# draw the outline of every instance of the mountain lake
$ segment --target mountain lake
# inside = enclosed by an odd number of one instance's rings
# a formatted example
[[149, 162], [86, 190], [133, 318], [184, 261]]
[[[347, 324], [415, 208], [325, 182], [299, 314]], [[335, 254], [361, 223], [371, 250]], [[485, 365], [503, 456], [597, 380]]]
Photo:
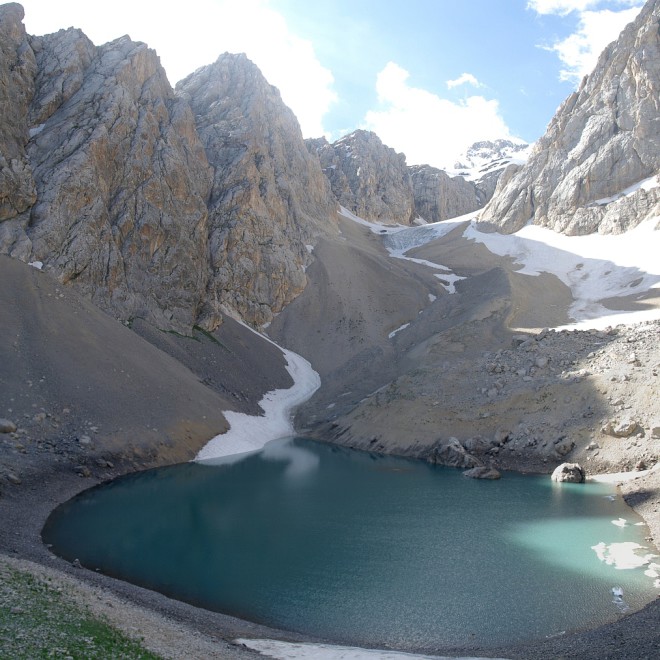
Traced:
[[647, 565], [653, 549], [644, 538], [648, 529], [609, 484], [558, 484], [543, 476], [507, 473], [498, 481], [469, 480], [456, 470], [407, 459], [355, 451], [302, 438], [272, 441], [260, 452], [214, 464], [193, 462], [131, 474], [85, 491], [57, 508], [50, 516], [41, 535], [53, 552], [68, 560], [189, 603], [271, 626], [341, 643], [422, 650], [476, 645], [493, 646], [543, 638], [616, 620], [653, 600], [659, 594]]

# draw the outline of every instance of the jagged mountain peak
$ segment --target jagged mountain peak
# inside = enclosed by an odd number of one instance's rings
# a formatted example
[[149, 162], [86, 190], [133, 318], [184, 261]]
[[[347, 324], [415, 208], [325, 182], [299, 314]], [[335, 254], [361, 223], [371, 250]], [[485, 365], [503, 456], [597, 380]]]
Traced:
[[531, 145], [523, 141], [515, 141], [508, 139], [497, 139], [474, 142], [454, 164], [454, 169], [457, 173], [472, 179], [477, 179], [484, 174], [498, 168], [503, 168], [512, 163], [523, 163], [526, 159]]

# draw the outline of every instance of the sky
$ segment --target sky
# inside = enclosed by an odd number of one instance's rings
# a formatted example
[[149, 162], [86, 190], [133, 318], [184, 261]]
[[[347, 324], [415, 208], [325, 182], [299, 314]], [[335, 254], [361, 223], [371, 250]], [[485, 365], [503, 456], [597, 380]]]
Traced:
[[176, 1], [118, 0], [102, 5], [85, 0], [21, 0], [26, 11], [25, 24], [29, 34], [47, 34], [70, 26], [81, 28], [97, 46], [126, 34], [156, 49], [172, 85], [196, 69], [213, 62], [223, 52], [245, 52], [295, 112], [305, 137], [325, 136], [332, 142], [359, 128], [375, 131], [386, 145], [406, 154], [408, 164], [428, 164], [449, 169], [469, 145], [479, 140], [510, 138], [533, 142], [543, 134], [556, 109], [593, 67], [601, 51], [642, 8], [642, 0], [320, 0], [200, 0]]

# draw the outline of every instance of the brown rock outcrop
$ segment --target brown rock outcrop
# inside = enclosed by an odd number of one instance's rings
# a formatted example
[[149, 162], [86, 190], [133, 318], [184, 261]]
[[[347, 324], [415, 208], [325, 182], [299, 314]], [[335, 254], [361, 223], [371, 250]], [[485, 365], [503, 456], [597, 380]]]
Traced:
[[297, 120], [289, 108], [284, 105], [277, 89], [269, 84], [256, 66], [243, 55], [223, 54], [214, 64], [201, 68], [177, 84], [177, 95], [191, 105], [195, 115], [198, 132], [214, 171], [209, 207], [209, 235], [211, 271], [202, 323], [209, 327], [216, 325], [222, 306], [237, 311], [247, 322], [262, 326], [302, 291], [306, 283], [305, 267], [311, 262], [310, 250], [317, 234], [333, 231], [336, 205], [317, 158], [307, 151]]

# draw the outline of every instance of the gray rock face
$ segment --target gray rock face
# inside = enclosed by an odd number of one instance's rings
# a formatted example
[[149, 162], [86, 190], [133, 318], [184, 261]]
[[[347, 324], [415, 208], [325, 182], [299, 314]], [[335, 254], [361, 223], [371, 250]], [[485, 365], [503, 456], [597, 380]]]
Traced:
[[[136, 316], [147, 318], [162, 327], [190, 328], [200, 305], [206, 282], [207, 199], [211, 175], [195, 130], [189, 106], [176, 99], [155, 52], [124, 37], [96, 49], [90, 61], [88, 41], [76, 30], [43, 37], [40, 44], [40, 59], [52, 61], [50, 52], [60, 56], [67, 67], [58, 74], [71, 96], [53, 94], [50, 86], [35, 97], [36, 105], [33, 114], [41, 120], [43, 128], [35, 134], [28, 148], [37, 183], [38, 200], [32, 209], [28, 234], [32, 243], [32, 256], [57, 271], [61, 283], [73, 282], [102, 307], [121, 318]], [[73, 62], [67, 53], [75, 52]]]
[[324, 138], [307, 141], [309, 151], [318, 154], [324, 172], [330, 182], [333, 193], [341, 205], [366, 220], [390, 223], [410, 224], [414, 218], [413, 186], [404, 155], [384, 145], [374, 132], [358, 130], [330, 145]]
[[584, 482], [585, 478], [585, 474], [584, 471], [580, 465], [576, 463], [563, 463], [554, 470], [551, 476], [551, 480], [557, 482], [580, 483]]
[[[13, 162], [24, 163], [23, 172], [32, 171], [33, 185], [14, 185], [21, 203], [5, 204], [5, 217], [13, 212], [12, 229], [0, 234], [0, 252], [41, 262], [65, 284], [72, 283], [108, 312], [122, 319], [141, 315], [159, 326], [187, 330], [194, 323], [206, 286], [207, 199], [211, 181], [210, 170], [196, 133], [190, 107], [176, 98], [154, 51], [125, 37], [97, 48], [79, 31], [72, 29], [45, 36], [13, 41], [4, 35], [3, 48], [14, 47], [14, 62], [26, 62], [12, 95], [22, 101], [13, 105], [24, 126], [27, 160], [17, 152], [17, 141], [3, 135], [3, 149], [13, 148]], [[3, 6], [5, 32], [20, 36], [22, 12]], [[4, 131], [14, 124], [2, 121]]]
[[[0, 106], [2, 110], [2, 117], [0, 123], [0, 223], [12, 218], [25, 211], [33, 204], [36, 198], [36, 189], [26, 152], [26, 146], [29, 138], [27, 122], [28, 108], [34, 92], [34, 77], [36, 70], [36, 62], [22, 23], [23, 15], [23, 8], [15, 3], [0, 6]], [[0, 224], [0, 239], [9, 233], [11, 229]]]
[[466, 214], [482, 208], [487, 200], [486, 195], [473, 183], [466, 180], [461, 176], [450, 177], [445, 171], [427, 165], [409, 166], [413, 189], [415, 214], [428, 222], [437, 222]]
[[601, 55], [593, 73], [584, 79], [579, 89], [562, 104], [543, 137], [537, 142], [525, 166], [501, 179], [493, 199], [482, 213], [481, 221], [505, 232], [516, 232], [531, 219], [534, 223], [566, 234], [617, 233], [633, 227], [648, 217], [660, 213], [660, 187], [632, 192], [628, 188], [657, 175], [660, 169], [660, 38], [658, 27], [660, 16], [660, 0], [649, 0], [639, 15]]
[[256, 66], [243, 55], [224, 54], [213, 64], [200, 69], [177, 84], [177, 95], [191, 105], [195, 115], [198, 132], [214, 171], [209, 206], [209, 239], [211, 273], [201, 323], [211, 328], [218, 323], [220, 309], [224, 306], [239, 312], [244, 319], [256, 325], [268, 323], [282, 308], [302, 291], [306, 283], [305, 268], [311, 259], [307, 246], [321, 233], [333, 231], [336, 205], [318, 159], [308, 152], [295, 116], [283, 103], [277, 89], [268, 84]]
[[225, 56], [185, 80], [177, 96], [171, 87], [154, 51], [125, 37], [96, 48], [80, 30], [71, 29], [40, 37], [28, 37], [22, 25], [23, 11], [19, 4], [0, 6], [0, 99], [4, 109], [0, 127], [0, 252], [27, 261], [39, 261], [64, 284], [75, 286], [110, 314], [121, 319], [141, 317], [158, 327], [188, 333], [196, 322], [213, 329], [220, 323], [220, 308], [230, 308], [252, 324], [264, 324], [306, 286], [305, 267], [310, 261], [309, 247], [318, 233], [332, 230], [336, 205], [318, 159], [306, 150], [296, 118], [245, 56]]

